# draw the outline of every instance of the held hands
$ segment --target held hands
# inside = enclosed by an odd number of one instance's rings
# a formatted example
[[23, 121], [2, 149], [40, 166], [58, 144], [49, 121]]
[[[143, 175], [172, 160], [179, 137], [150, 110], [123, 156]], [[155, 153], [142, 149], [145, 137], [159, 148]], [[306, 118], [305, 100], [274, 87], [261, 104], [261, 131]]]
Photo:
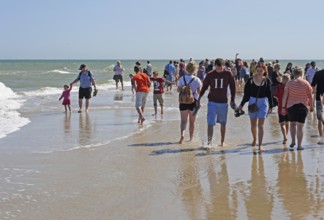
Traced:
[[268, 110], [268, 114], [272, 113], [272, 108], [269, 108]]
[[310, 107], [309, 111], [312, 112], [314, 111], [314, 109], [313, 105], [310, 105]]
[[286, 108], [282, 108], [281, 114], [284, 115], [288, 114], [287, 113]]

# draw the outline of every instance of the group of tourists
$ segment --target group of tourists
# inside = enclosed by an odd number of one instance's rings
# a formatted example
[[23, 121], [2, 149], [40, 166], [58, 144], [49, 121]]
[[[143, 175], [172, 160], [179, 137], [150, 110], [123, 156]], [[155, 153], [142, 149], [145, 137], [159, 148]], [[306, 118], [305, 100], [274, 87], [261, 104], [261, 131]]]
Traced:
[[[146, 102], [151, 85], [153, 85], [153, 93], [154, 115], [157, 115], [158, 103], [161, 109], [160, 113], [163, 114], [163, 98], [164, 88], [172, 90], [172, 85], [176, 85], [179, 93], [180, 127], [180, 137], [179, 144], [183, 143], [187, 125], [189, 120], [189, 139], [192, 140], [194, 134], [196, 114], [201, 104], [201, 99], [208, 89], [207, 118], [207, 147], [211, 147], [214, 127], [219, 122], [221, 137], [219, 145], [224, 147], [228, 109], [228, 94], [230, 90], [230, 106], [235, 112], [236, 117], [244, 114], [243, 107], [248, 102], [248, 114], [250, 119], [252, 138], [252, 146], [261, 151], [265, 150], [262, 148], [265, 120], [274, 107], [278, 106], [278, 116], [283, 138], [283, 144], [287, 143], [289, 130], [291, 137], [291, 142], [289, 146], [293, 148], [296, 144], [298, 150], [302, 150], [303, 128], [308, 111], [312, 112], [316, 104], [319, 136], [323, 137], [323, 121], [322, 114], [323, 108], [322, 98], [324, 91], [324, 70], [319, 70], [314, 61], [304, 67], [293, 67], [292, 63], [288, 63], [285, 72], [281, 74], [279, 61], [270, 62], [266, 64], [262, 58], [257, 62], [253, 59], [250, 65], [236, 57], [235, 61], [224, 60], [220, 58], [210, 61], [206, 59], [197, 65], [191, 58], [186, 65], [185, 60], [171, 61], [165, 65], [163, 76], [159, 76], [158, 72], [154, 71], [150, 61], [147, 61], [147, 65], [143, 68], [139, 62], [135, 63], [134, 74], [130, 74], [132, 85], [132, 90], [136, 95], [135, 107], [138, 113], [138, 123], [142, 125], [145, 120], [144, 113]], [[80, 67], [81, 71], [76, 79], [69, 86], [65, 85], [64, 90], [60, 99], [64, 98], [63, 105], [70, 107], [69, 94], [73, 84], [80, 81], [79, 96], [79, 112], [82, 112], [82, 99], [86, 99], [86, 110], [87, 112], [92, 92], [92, 86], [94, 86], [94, 96], [96, 92], [96, 84], [92, 74], [83, 63]], [[119, 60], [114, 67], [114, 79], [116, 83], [116, 90], [119, 83], [124, 91], [123, 76], [124, 69]], [[235, 105], [236, 84], [244, 85], [244, 93], [239, 106]], [[313, 99], [313, 90], [315, 94], [315, 103]]]

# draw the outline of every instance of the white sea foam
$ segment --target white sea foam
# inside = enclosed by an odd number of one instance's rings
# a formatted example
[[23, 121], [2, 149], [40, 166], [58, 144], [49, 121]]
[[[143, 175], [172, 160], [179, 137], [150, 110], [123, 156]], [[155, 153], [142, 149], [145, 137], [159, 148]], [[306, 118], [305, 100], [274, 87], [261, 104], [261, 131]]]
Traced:
[[1, 92], [0, 101], [0, 138], [4, 138], [7, 134], [14, 132], [18, 130], [23, 126], [24, 126], [30, 122], [31, 121], [27, 118], [21, 117], [20, 113], [18, 111], [21, 107], [24, 101], [24, 100], [20, 99], [20, 97], [9, 88], [5, 86], [1, 81], [0, 83], [0, 88]]
[[60, 70], [54, 69], [56, 70], [52, 70], [45, 72], [48, 73], [52, 73], [67, 74], [76, 74], [74, 73], [68, 71], [67, 72], [65, 68], [65, 70]]
[[42, 96], [57, 95], [62, 93], [63, 89], [64, 88], [47, 87], [46, 87], [36, 90], [25, 92], [21, 93], [24, 94], [26, 96]]

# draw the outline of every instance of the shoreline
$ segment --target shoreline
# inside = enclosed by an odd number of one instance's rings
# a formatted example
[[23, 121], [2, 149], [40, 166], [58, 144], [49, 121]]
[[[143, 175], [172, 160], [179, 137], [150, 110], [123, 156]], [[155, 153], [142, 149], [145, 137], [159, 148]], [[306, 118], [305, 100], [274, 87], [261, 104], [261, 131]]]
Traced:
[[[132, 126], [138, 131], [135, 108], [130, 108], [124, 111], [119, 109], [109, 110], [89, 110], [90, 128], [86, 126], [86, 114], [73, 113], [70, 129], [64, 129], [65, 113], [38, 116], [37, 120], [32, 120], [29, 127], [12, 134], [11, 143], [16, 143], [16, 150], [4, 151], [0, 156], [0, 168], [1, 194], [3, 198], [0, 202], [0, 218], [35, 219], [208, 219], [267, 218], [278, 218], [282, 219], [316, 217], [324, 216], [323, 200], [324, 190], [324, 149], [317, 142], [317, 130], [316, 117], [314, 113], [309, 114], [305, 126], [304, 144], [305, 150], [299, 151], [284, 150], [281, 138], [281, 133], [276, 113], [269, 115], [265, 123], [264, 148], [268, 151], [256, 156], [250, 146], [251, 136], [249, 128], [249, 118], [247, 114], [235, 119], [233, 110], [229, 110], [227, 130], [225, 140], [228, 146], [207, 151], [200, 148], [207, 135], [206, 110], [206, 100], [202, 100], [203, 106], [199, 109], [193, 142], [188, 142], [189, 137], [187, 128], [184, 144], [177, 144], [180, 137], [179, 111], [166, 111], [162, 119], [159, 114], [156, 119], [150, 115], [152, 108], [147, 108], [147, 119], [144, 123], [151, 124], [148, 128], [121, 140], [94, 147], [45, 153], [25, 152], [20, 150], [24, 144], [47, 145], [71, 138], [79, 144], [86, 143], [88, 139], [83, 139], [84, 131], [92, 130], [87, 138], [92, 141], [107, 138], [110, 132], [117, 131], [116, 125], [112, 126], [108, 123], [112, 118], [128, 127]], [[166, 105], [177, 106], [176, 92], [171, 95], [165, 95]], [[51, 132], [53, 138], [43, 138], [39, 132]], [[219, 124], [215, 129], [214, 140], [216, 144], [219, 137]], [[39, 127], [46, 121], [49, 127]], [[147, 107], [153, 104], [149, 97]], [[124, 123], [116, 115], [123, 116]], [[171, 116], [176, 119], [168, 121]], [[148, 123], [154, 119], [155, 123]]]

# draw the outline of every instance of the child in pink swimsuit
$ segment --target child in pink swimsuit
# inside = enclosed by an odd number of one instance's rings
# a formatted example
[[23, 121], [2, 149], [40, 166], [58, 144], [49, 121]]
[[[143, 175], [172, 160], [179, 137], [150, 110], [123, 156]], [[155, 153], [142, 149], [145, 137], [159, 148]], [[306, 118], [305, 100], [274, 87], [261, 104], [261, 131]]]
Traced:
[[64, 90], [60, 98], [58, 99], [61, 100], [63, 98], [62, 106], [63, 104], [65, 108], [65, 113], [67, 112], [67, 108], [68, 106], [70, 113], [71, 111], [70, 103], [71, 105], [70, 96], [70, 92], [72, 88], [72, 84], [70, 87], [68, 85], [64, 85]]

